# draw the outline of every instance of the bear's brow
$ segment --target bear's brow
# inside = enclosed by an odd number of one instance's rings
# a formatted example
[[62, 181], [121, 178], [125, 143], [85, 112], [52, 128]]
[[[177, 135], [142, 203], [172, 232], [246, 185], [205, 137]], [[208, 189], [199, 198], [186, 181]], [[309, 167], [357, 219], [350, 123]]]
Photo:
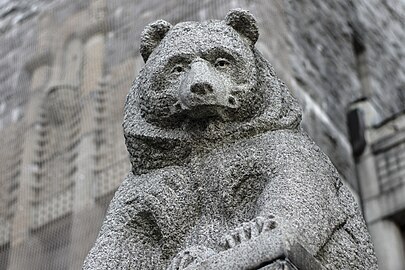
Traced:
[[194, 57], [195, 59], [195, 55], [188, 53], [184, 53], [182, 54], [176, 54], [169, 56], [168, 57], [166, 61], [166, 65], [173, 65], [178, 63], [191, 62]]
[[237, 59], [238, 53], [230, 50], [226, 48], [222, 47], [212, 47], [214, 48], [209, 48], [209, 49], [202, 53], [202, 57], [205, 58], [211, 58], [215, 57], [216, 58], [220, 57], [227, 58], [227, 59], [235, 61]]
[[209, 48], [200, 52], [201, 53], [177, 53], [170, 55], [168, 55], [165, 62], [165, 66], [172, 66], [179, 63], [188, 63], [192, 62], [193, 59], [199, 56], [207, 60], [214, 60], [217, 58], [221, 57], [234, 61], [236, 61], [240, 55], [241, 54], [236, 51], [234, 51], [227, 48], [221, 47], [212, 47], [214, 48]]

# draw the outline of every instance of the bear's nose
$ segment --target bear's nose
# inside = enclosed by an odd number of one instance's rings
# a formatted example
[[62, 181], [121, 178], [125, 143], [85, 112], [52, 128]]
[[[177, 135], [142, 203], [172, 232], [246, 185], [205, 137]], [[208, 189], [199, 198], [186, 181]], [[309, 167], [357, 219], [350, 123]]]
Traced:
[[213, 88], [211, 84], [204, 82], [198, 82], [200, 83], [195, 83], [190, 86], [190, 91], [195, 94], [198, 95], [204, 96], [205, 95], [210, 94], [213, 92]]

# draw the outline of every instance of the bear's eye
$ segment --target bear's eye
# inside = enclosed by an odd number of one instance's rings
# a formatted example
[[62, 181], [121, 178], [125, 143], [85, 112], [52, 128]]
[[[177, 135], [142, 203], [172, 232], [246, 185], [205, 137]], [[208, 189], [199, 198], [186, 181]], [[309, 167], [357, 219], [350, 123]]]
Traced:
[[172, 73], [182, 73], [184, 71], [184, 67], [180, 65], [176, 65], [172, 70], [171, 74]]
[[230, 65], [230, 62], [226, 59], [222, 58], [218, 58], [215, 63], [216, 68], [217, 67], [222, 67], [220, 68], [226, 67]]

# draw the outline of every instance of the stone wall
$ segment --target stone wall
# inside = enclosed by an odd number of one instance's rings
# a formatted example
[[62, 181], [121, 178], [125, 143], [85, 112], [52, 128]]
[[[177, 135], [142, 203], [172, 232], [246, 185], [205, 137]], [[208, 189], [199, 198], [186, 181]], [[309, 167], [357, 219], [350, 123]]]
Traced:
[[3, 150], [0, 159], [0, 269], [39, 269], [52, 269], [51, 264], [46, 268], [40, 267], [53, 253], [38, 251], [35, 255], [39, 261], [31, 265], [32, 253], [38, 242], [38, 233], [44, 234], [66, 229], [65, 245], [52, 245], [54, 237], [43, 235], [41, 245], [49, 245], [67, 256], [60, 262], [60, 269], [78, 269], [88, 249], [94, 241], [110, 197], [130, 169], [121, 129], [123, 103], [132, 81], [143, 63], [138, 51], [140, 34], [146, 24], [157, 19], [164, 19], [174, 24], [186, 20], [222, 19], [230, 8], [241, 7], [250, 10], [258, 19], [260, 36], [257, 46], [270, 61], [302, 105], [304, 113], [303, 127], [328, 155], [348, 184], [357, 192], [358, 186], [346, 128], [346, 112], [350, 103], [364, 96], [369, 98], [378, 110], [380, 122], [405, 109], [405, 28], [404, 24], [405, 0], [275, 1], [256, 0], [214, 1], [181, 0], [171, 1], [90, 0], [86, 1], [36, 0], [28, 4], [24, 1], [1, 1], [0, 6], [0, 146]]

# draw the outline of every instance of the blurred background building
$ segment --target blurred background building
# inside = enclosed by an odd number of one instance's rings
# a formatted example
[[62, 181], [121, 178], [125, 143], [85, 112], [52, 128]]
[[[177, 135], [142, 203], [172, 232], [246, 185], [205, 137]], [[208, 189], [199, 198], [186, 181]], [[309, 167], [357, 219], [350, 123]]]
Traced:
[[382, 270], [405, 270], [405, 8], [405, 0], [272, 0], [187, 0], [65, 0], [0, 0], [0, 269], [8, 270], [37, 269], [79, 269], [97, 235], [110, 200], [130, 168], [121, 127], [125, 97], [143, 62], [138, 50], [141, 32], [146, 24], [161, 18], [173, 23], [190, 20], [223, 19], [229, 9], [240, 7], [250, 10], [258, 20], [260, 36], [257, 46], [300, 101], [303, 109], [303, 127], [330, 158], [359, 201], [372, 236]]

